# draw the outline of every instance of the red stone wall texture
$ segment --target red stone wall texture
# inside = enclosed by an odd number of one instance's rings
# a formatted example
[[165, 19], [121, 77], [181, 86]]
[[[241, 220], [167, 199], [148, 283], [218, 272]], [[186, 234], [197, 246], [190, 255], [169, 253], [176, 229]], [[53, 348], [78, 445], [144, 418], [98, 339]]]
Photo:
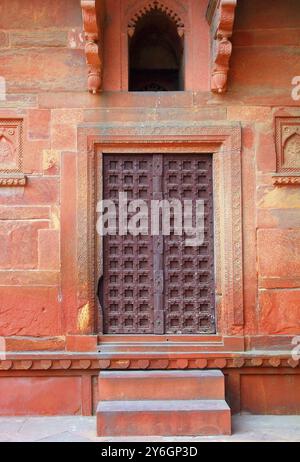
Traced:
[[77, 126], [83, 122], [116, 122], [155, 120], [163, 124], [167, 121], [239, 121], [242, 126], [243, 219], [245, 304], [245, 335], [300, 335], [300, 187], [291, 185], [275, 187], [272, 178], [276, 170], [274, 119], [276, 115], [300, 117], [299, 103], [291, 98], [292, 77], [300, 74], [299, 40], [300, 36], [300, 9], [298, 0], [264, 0], [238, 0], [233, 37], [233, 48], [227, 94], [218, 96], [210, 92], [209, 69], [210, 44], [209, 29], [205, 17], [207, 1], [191, 0], [185, 3], [189, 25], [187, 65], [191, 71], [187, 77], [187, 93], [160, 96], [120, 93], [124, 79], [122, 64], [127, 57], [122, 48], [123, 14], [126, 9], [126, 0], [106, 0], [107, 14], [104, 43], [104, 93], [92, 96], [88, 92], [80, 0], [2, 0], [0, 6], [0, 76], [5, 78], [7, 90], [6, 100], [0, 102], [0, 120], [12, 117], [24, 118], [24, 149], [23, 170], [28, 179], [26, 187], [0, 188], [0, 336], [57, 336], [84, 331], [84, 321], [76, 304], [76, 225], [81, 216], [76, 216], [76, 176]]

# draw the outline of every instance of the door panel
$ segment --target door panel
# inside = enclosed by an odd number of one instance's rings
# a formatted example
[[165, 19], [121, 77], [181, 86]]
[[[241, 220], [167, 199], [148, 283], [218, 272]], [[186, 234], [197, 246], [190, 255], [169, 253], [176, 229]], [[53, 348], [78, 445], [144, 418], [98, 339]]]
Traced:
[[[150, 334], [154, 332], [153, 305], [154, 301], [153, 292], [153, 240], [151, 236], [133, 236], [129, 234], [125, 236], [104, 236], [104, 273], [103, 277], [104, 283], [103, 303], [104, 313], [104, 332], [108, 334]], [[151, 201], [153, 197], [153, 161], [152, 156], [122, 156], [104, 156], [104, 198], [113, 200], [115, 204], [119, 205], [119, 192], [126, 192], [129, 200], [136, 199], [142, 199], [146, 201]]]
[[185, 245], [186, 236], [176, 236], [171, 225], [171, 236], [144, 236], [120, 235], [104, 237], [104, 263], [103, 292], [104, 334], [192, 334], [215, 333], [215, 289], [214, 284], [213, 213], [212, 156], [200, 154], [180, 155], [104, 155], [104, 198], [113, 200], [119, 206], [118, 192], [126, 192], [129, 200], [144, 199], [150, 206], [151, 200], [192, 199], [204, 199], [205, 237], [203, 246], [189, 247]]
[[214, 293], [214, 260], [213, 237], [212, 159], [210, 155], [164, 156], [164, 174], [163, 187], [165, 199], [195, 200], [200, 199], [204, 200], [205, 228], [204, 234], [205, 238], [204, 245], [194, 247], [185, 245], [186, 236], [179, 236], [173, 235], [164, 237], [164, 282], [165, 334], [182, 334], [215, 333], [215, 327], [214, 316], [215, 312]]

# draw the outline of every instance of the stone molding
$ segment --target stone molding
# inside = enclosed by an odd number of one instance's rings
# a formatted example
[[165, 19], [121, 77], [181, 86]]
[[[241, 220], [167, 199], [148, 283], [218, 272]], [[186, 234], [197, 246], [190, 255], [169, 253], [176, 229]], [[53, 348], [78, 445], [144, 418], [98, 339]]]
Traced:
[[277, 355], [270, 356], [258, 355], [254, 356], [246, 355], [201, 356], [190, 358], [185, 358], [182, 354], [179, 359], [170, 359], [166, 357], [146, 358], [138, 359], [122, 357], [114, 358], [101, 358], [94, 356], [88, 356], [64, 355], [58, 356], [30, 357], [26, 355], [26, 358], [16, 357], [9, 357], [5, 360], [0, 361], [0, 372], [11, 371], [66, 371], [70, 370], [74, 371], [93, 370], [97, 371], [102, 370], [158, 370], [213, 369], [230, 369], [253, 368], [274, 368], [272, 369], [287, 368], [295, 369], [299, 368], [300, 361], [295, 360], [290, 357]]

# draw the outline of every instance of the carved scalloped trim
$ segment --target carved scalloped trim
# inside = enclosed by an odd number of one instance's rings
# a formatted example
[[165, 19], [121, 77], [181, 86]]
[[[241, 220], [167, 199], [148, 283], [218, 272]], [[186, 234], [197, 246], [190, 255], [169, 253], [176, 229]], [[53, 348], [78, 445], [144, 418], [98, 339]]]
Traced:
[[101, 49], [102, 41], [102, 31], [99, 30], [97, 17], [96, 4], [96, 0], [81, 0], [81, 4], [83, 21], [83, 26], [86, 42], [85, 49], [86, 59], [88, 66], [88, 90], [94, 94], [101, 91], [102, 83], [102, 47]]
[[229, 40], [232, 35], [235, 16], [235, 9], [237, 4], [237, 0], [219, 0], [215, 5], [215, 10], [211, 17], [211, 28], [213, 36], [212, 51], [212, 65], [211, 86], [211, 90], [220, 94], [225, 92], [227, 88], [227, 84], [230, 60], [232, 52], [232, 42]]
[[300, 175], [274, 175], [273, 178], [273, 184], [276, 186], [285, 186], [289, 185], [294, 186], [300, 186]]
[[135, 31], [136, 26], [139, 20], [144, 16], [149, 13], [153, 11], [159, 11], [164, 13], [176, 24], [178, 33], [181, 38], [184, 34], [185, 27], [184, 22], [177, 12], [173, 9], [166, 5], [162, 2], [157, 0], [152, 0], [137, 11], [131, 18], [128, 23], [128, 34], [131, 38]]
[[285, 357], [275, 356], [269, 357], [259, 356], [251, 357], [247, 356], [225, 357], [203, 357], [172, 359], [162, 357], [158, 358], [126, 359], [128, 358], [105, 359], [89, 357], [89, 358], [83, 356], [82, 358], [50, 358], [36, 359], [32, 357], [24, 359], [9, 359], [0, 361], [0, 371], [8, 371], [12, 370], [25, 371], [36, 371], [65, 370], [82, 371], [93, 370], [97, 371], [102, 370], [157, 370], [212, 369], [238, 369], [246, 367], [257, 368], [291, 368], [295, 369], [299, 367], [300, 361]]
[[8, 174], [9, 175], [0, 174], [0, 187], [22, 187], [26, 185], [27, 180], [25, 176], [24, 175]]

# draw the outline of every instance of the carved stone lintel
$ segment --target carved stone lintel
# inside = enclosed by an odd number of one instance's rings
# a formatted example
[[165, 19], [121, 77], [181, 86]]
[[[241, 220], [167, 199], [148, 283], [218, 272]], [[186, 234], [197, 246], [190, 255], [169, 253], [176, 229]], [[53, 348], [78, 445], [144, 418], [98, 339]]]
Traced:
[[230, 59], [232, 52], [232, 42], [229, 40], [232, 35], [233, 27], [235, 16], [235, 9], [237, 4], [237, 0], [211, 0], [208, 11], [207, 18], [211, 26], [212, 40], [212, 58], [211, 91], [218, 93], [224, 93], [227, 88], [227, 83]]
[[103, 14], [102, 1], [99, 2], [101, 11], [97, 15], [96, 0], [81, 0], [84, 33], [86, 42], [85, 49], [86, 58], [88, 66], [88, 90], [94, 94], [101, 91], [102, 83], [102, 76], [103, 72], [102, 65], [102, 46], [103, 42], [102, 31], [102, 16]]

